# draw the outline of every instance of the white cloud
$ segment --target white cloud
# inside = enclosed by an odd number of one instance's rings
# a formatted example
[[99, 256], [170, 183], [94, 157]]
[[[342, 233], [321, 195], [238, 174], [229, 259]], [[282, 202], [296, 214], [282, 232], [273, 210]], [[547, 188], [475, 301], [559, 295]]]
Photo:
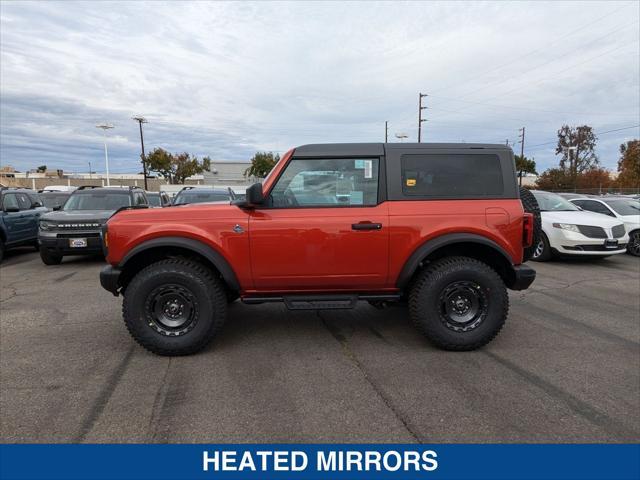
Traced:
[[[526, 153], [535, 156], [542, 168], [554, 164], [553, 145], [536, 145], [555, 140], [555, 131], [563, 122], [591, 124], [598, 132], [640, 124], [639, 99], [640, 68], [639, 9], [638, 2], [348, 3], [243, 3], [199, 2], [137, 3], [5, 2], [1, 3], [0, 72], [2, 122], [0, 161], [23, 169], [42, 164], [80, 170], [91, 158], [100, 163], [101, 138], [93, 125], [104, 120], [116, 124], [112, 146], [114, 170], [136, 171], [138, 159], [138, 130], [130, 115], [141, 113], [148, 117], [145, 144], [224, 159], [248, 158], [256, 149], [284, 150], [303, 143], [341, 141], [382, 141], [385, 120], [389, 120], [391, 133], [405, 131], [415, 140], [418, 91], [429, 93], [424, 140], [498, 142], [516, 139], [519, 127], [527, 127]], [[601, 136], [598, 152], [605, 167], [614, 167], [620, 142], [638, 135], [638, 128]]]

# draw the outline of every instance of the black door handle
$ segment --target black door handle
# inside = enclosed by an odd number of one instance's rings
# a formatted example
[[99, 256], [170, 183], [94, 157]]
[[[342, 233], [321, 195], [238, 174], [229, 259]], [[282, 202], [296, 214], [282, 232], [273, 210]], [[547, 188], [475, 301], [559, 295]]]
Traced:
[[383, 227], [381, 223], [361, 222], [359, 223], [352, 224], [352, 230], [379, 230]]

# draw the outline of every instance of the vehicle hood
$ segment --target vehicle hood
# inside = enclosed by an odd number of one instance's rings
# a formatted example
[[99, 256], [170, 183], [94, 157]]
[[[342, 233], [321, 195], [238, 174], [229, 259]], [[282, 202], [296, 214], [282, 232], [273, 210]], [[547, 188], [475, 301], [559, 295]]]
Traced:
[[104, 224], [115, 211], [109, 210], [78, 210], [76, 211], [52, 211], [41, 216], [41, 219], [54, 222], [68, 222], [97, 221]]
[[611, 228], [616, 225], [620, 225], [622, 221], [616, 218], [612, 218], [606, 215], [585, 211], [543, 211], [541, 214], [543, 223], [562, 223], [578, 225], [582, 225], [599, 226], [603, 228]]

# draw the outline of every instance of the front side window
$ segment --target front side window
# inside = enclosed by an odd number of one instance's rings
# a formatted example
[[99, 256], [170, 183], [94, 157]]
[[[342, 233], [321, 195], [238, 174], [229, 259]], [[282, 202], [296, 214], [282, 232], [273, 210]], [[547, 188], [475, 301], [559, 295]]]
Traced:
[[573, 202], [585, 210], [603, 214], [610, 216], [615, 216], [607, 207], [599, 202], [590, 200], [578, 200]]
[[612, 208], [620, 215], [624, 216], [631, 215], [640, 215], [640, 201], [631, 199], [622, 199], [618, 200], [607, 200], [606, 203]]
[[375, 158], [367, 159], [292, 159], [272, 190], [270, 197], [271, 206], [279, 208], [296, 207], [329, 207], [372, 206], [377, 204], [378, 194], [378, 183], [379, 159]]
[[27, 195], [23, 193], [20, 193], [16, 195], [17, 197], [18, 203], [20, 210], [27, 210], [31, 208], [32, 204], [31, 200], [28, 195]]
[[503, 175], [500, 160], [497, 155], [485, 154], [427, 154], [419, 155], [407, 154], [401, 156], [402, 178], [402, 187], [404, 195], [423, 197], [494, 197], [504, 195]]
[[7, 194], [4, 196], [3, 203], [3, 207], [5, 210], [10, 209], [19, 209], [19, 206], [16, 194], [10, 193], [12, 194]]
[[63, 211], [82, 210], [116, 210], [124, 206], [131, 206], [131, 198], [128, 191], [103, 193], [98, 191], [93, 191], [90, 193], [78, 193], [72, 194], [64, 205]]

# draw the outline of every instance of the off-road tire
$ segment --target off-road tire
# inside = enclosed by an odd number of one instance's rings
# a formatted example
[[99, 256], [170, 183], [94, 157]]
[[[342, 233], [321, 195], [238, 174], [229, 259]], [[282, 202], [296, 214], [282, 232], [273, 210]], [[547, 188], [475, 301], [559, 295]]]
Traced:
[[39, 249], [41, 259], [45, 265], [58, 265], [61, 263], [63, 256], [58, 254], [52, 253], [47, 249], [41, 246]]
[[524, 249], [523, 256], [523, 263], [531, 259], [542, 234], [541, 214], [538, 203], [534, 195], [526, 188], [520, 187], [520, 197], [523, 208], [526, 213], [532, 213], [534, 218], [533, 233], [533, 238], [532, 245]]
[[[123, 304], [123, 316], [125, 324], [133, 338], [146, 349], [159, 355], [167, 356], [190, 355], [206, 347], [223, 325], [226, 319], [227, 299], [225, 287], [210, 269], [196, 261], [185, 259], [168, 259], [151, 264], [136, 274], [125, 290]], [[193, 318], [183, 332], [161, 331], [157, 318], [152, 310], [153, 293], [172, 286], [187, 291], [193, 304]]]
[[541, 254], [538, 256], [532, 256], [532, 261], [541, 262], [550, 261], [553, 257], [553, 252], [547, 237], [543, 232], [538, 240], [537, 244], [534, 244], [534, 254], [540, 243], [541, 246]]
[[[504, 283], [500, 276], [487, 264], [469, 257], [447, 257], [435, 261], [420, 271], [412, 285], [409, 295], [409, 311], [412, 322], [427, 338], [432, 343], [443, 350], [464, 351], [474, 350], [487, 344], [498, 334], [505, 322], [509, 307], [508, 294]], [[451, 286], [460, 283], [469, 283], [476, 286], [479, 295], [484, 298], [484, 307], [480, 309], [483, 316], [478, 325], [467, 331], [457, 330], [452, 327], [443, 313], [443, 295]]]

